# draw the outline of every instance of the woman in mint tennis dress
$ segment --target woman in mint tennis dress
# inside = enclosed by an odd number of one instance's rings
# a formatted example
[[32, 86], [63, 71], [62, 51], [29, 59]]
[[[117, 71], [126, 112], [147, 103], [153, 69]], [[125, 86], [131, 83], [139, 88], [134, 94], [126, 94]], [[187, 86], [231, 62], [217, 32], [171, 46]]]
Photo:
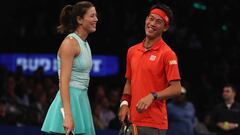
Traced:
[[[41, 130], [45, 132], [59, 134], [63, 134], [67, 135], [71, 133], [75, 134], [86, 135], [95, 135], [95, 132], [93, 124], [92, 115], [87, 92], [90, 78], [89, 79], [89, 75], [92, 65], [92, 58], [90, 49], [87, 40], [88, 34], [96, 31], [97, 15], [95, 7], [93, 4], [87, 1], [82, 1], [72, 5], [68, 5], [63, 8], [60, 15], [60, 25], [57, 30], [62, 33], [67, 33], [69, 34], [63, 41], [58, 51], [58, 67], [59, 85], [60, 89], [57, 94], [49, 109], [44, 122]], [[60, 112], [62, 107], [62, 111], [65, 113]]]

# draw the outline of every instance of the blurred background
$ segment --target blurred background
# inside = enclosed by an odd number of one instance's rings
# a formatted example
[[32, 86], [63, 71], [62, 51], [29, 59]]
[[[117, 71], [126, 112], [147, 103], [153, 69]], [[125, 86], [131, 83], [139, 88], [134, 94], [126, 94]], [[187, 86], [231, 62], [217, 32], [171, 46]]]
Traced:
[[[164, 38], [169, 45], [176, 53], [178, 57], [182, 83], [187, 88], [187, 99], [192, 102], [195, 108], [195, 115], [200, 121], [204, 122], [206, 116], [216, 104], [222, 102], [222, 89], [225, 83], [232, 83], [238, 90], [240, 86], [240, 24], [239, 17], [240, 0], [223, 1], [215, 0], [183, 0], [179, 1], [169, 0], [92, 0], [96, 7], [99, 21], [97, 25], [97, 31], [88, 37], [88, 41], [95, 59], [95, 67], [92, 73], [90, 84], [89, 93], [97, 134], [113, 135], [117, 133], [121, 126], [117, 118], [117, 114], [119, 103], [125, 80], [124, 75], [127, 49], [133, 45], [143, 40], [144, 36], [144, 22], [149, 9], [151, 5], [157, 2], [162, 2], [170, 6], [174, 13], [174, 22], [170, 29], [165, 33]], [[77, 0], [42, 0], [38, 1], [26, 0], [11, 0], [1, 2], [0, 14], [1, 18], [0, 25], [1, 27], [0, 36], [1, 41], [0, 50], [0, 130], [7, 134], [44, 134], [39, 131], [47, 110], [58, 89], [58, 79], [54, 65], [54, 61], [56, 54], [61, 42], [66, 35], [61, 35], [56, 32], [60, 11], [66, 4], [75, 4]], [[41, 59], [46, 59], [50, 61], [51, 65], [47, 69], [46, 64], [37, 61]], [[20, 60], [16, 65], [16, 61], [20, 58], [25, 59], [25, 64]], [[34, 67], [30, 71], [31, 61]], [[54, 70], [51, 71], [45, 71], [50, 68]], [[97, 62], [101, 60], [102, 65]], [[239, 101], [239, 94], [236, 99]]]

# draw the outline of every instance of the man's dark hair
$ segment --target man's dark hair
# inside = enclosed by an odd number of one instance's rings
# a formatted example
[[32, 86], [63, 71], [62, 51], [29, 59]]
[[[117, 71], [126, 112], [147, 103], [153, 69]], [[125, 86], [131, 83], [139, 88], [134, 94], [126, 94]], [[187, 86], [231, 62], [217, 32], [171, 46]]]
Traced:
[[224, 87], [231, 87], [234, 92], [237, 93], [237, 91], [236, 87], [232, 84], [228, 83], [229, 84], [225, 84]]
[[173, 16], [173, 12], [170, 7], [165, 4], [161, 3], [156, 3], [158, 4], [155, 4], [151, 7], [149, 12], [151, 12], [151, 10], [158, 8], [156, 9], [160, 9], [163, 10], [167, 15], [169, 18], [169, 24], [171, 25], [174, 19]]

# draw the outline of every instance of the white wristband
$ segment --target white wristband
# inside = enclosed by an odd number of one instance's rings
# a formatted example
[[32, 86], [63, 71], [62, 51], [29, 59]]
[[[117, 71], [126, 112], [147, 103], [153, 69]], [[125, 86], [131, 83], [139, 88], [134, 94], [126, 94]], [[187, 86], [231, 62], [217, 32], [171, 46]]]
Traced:
[[124, 106], [122, 105], [127, 105], [128, 107], [128, 102], [125, 100], [121, 102], [120, 107]]

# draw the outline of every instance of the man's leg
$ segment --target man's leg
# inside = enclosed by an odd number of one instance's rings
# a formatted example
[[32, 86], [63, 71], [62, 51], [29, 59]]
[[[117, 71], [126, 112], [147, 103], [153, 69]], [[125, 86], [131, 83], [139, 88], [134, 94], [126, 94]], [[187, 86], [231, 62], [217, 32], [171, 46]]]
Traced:
[[167, 130], [166, 132], [166, 130], [161, 130], [157, 128], [147, 127], [137, 127], [138, 133], [138, 135], [166, 135]]

